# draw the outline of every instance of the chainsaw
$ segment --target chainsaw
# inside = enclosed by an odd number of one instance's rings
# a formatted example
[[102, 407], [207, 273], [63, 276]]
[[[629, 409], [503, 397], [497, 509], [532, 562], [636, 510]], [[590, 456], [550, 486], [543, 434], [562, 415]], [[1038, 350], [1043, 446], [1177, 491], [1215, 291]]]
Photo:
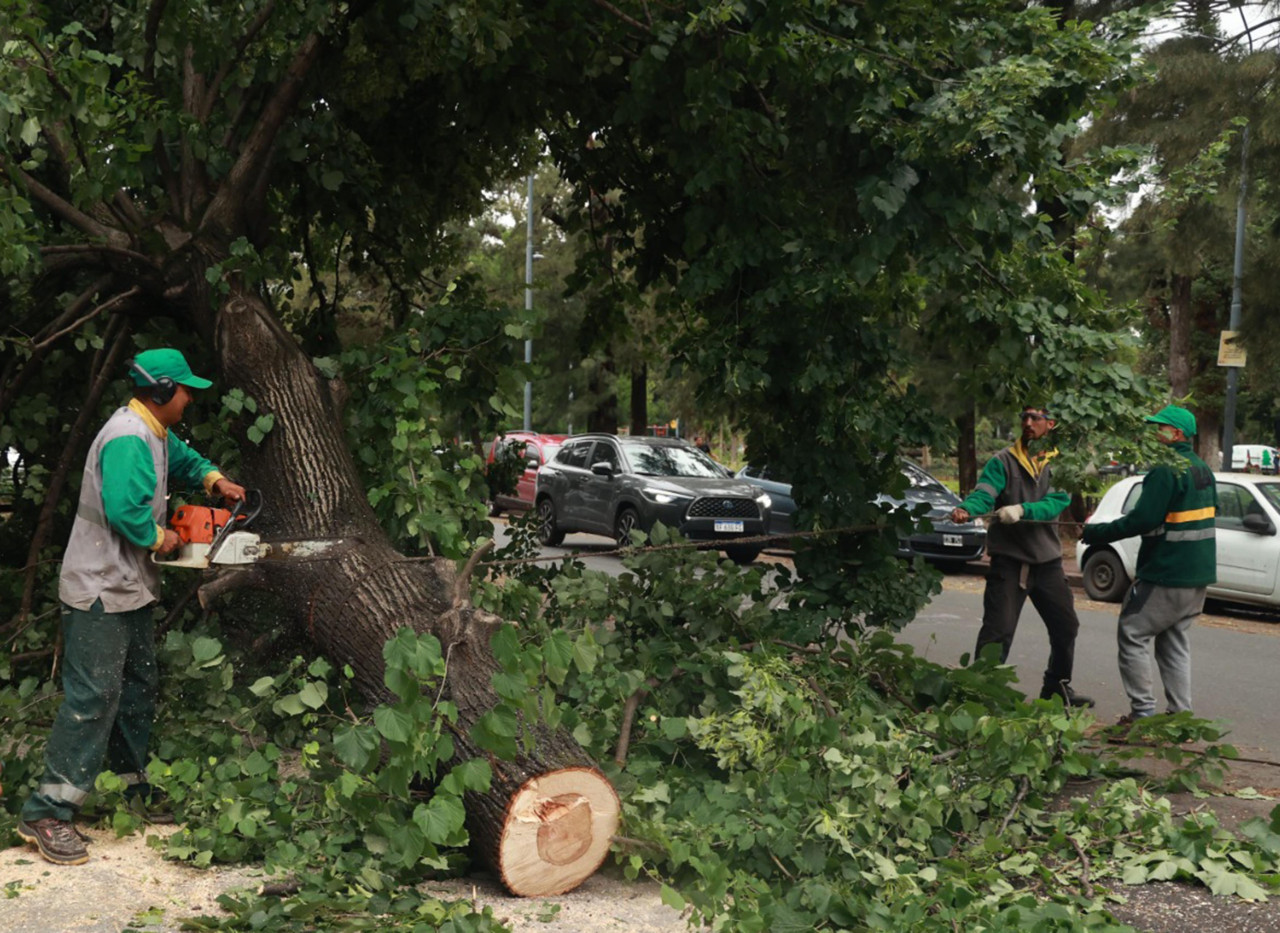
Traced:
[[[237, 502], [232, 510], [202, 506], [184, 505], [176, 510], [169, 523], [170, 529], [176, 532], [181, 542], [173, 557], [162, 557], [152, 554], [152, 561], [164, 567], [190, 569], [207, 569], [212, 566], [251, 564], [264, 555], [266, 546], [262, 544], [258, 535], [246, 530], [262, 509], [262, 498], [259, 490], [246, 490], [246, 501]], [[250, 499], [253, 504], [246, 513], [246, 502]]]

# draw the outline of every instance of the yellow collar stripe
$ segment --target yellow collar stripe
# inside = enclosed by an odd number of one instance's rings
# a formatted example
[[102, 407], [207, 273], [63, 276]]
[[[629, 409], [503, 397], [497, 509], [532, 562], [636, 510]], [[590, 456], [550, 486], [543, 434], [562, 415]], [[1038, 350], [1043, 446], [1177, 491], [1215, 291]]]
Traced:
[[1207, 507], [1199, 509], [1177, 512], [1168, 512], [1165, 518], [1165, 523], [1182, 523], [1198, 521], [1214, 518], [1216, 513], [1214, 507]]
[[139, 399], [135, 398], [130, 400], [128, 408], [139, 415], [156, 436], [163, 439], [167, 437], [167, 430], [146, 407]]
[[1048, 461], [1058, 453], [1057, 449], [1043, 451], [1032, 458], [1019, 437], [1012, 447], [1012, 452], [1015, 458], [1027, 471], [1034, 478], [1038, 478], [1041, 472], [1048, 463]]

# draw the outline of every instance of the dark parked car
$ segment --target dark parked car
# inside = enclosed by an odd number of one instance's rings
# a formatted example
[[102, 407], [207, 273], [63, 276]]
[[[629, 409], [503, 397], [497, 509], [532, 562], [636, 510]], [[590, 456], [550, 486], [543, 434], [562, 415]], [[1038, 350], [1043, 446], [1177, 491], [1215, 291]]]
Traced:
[[491, 491], [490, 514], [496, 516], [504, 510], [527, 510], [533, 508], [536, 476], [543, 465], [555, 456], [568, 435], [552, 435], [521, 431], [512, 431], [495, 438], [488, 451], [487, 464], [491, 465], [507, 452], [521, 453], [525, 461], [524, 470], [517, 478], [515, 488]]
[[611, 536], [621, 544], [629, 544], [632, 529], [648, 533], [658, 521], [691, 539], [721, 541], [724, 552], [737, 563], [749, 563], [761, 552], [760, 543], [735, 545], [733, 541], [763, 535], [768, 521], [770, 501], [767, 493], [735, 478], [704, 453], [680, 438], [638, 437], [592, 434], [571, 437], [537, 475], [536, 502], [539, 541], [548, 545], [559, 544], [566, 533], [586, 532]]
[[[930, 507], [927, 515], [934, 529], [930, 532], [918, 531], [909, 537], [900, 540], [898, 554], [903, 557], [920, 556], [937, 563], [956, 564], [979, 559], [985, 548], [986, 532], [983, 520], [977, 519], [958, 525], [950, 521], [949, 512], [962, 501], [959, 497], [921, 467], [907, 459], [901, 459], [901, 469], [908, 482], [903, 499], [880, 494], [875, 501], [898, 507], [914, 507], [923, 502]], [[770, 476], [768, 467], [749, 465], [738, 472], [738, 477], [768, 492], [771, 498], [770, 534], [789, 534], [792, 529], [792, 516], [796, 508], [790, 485]]]

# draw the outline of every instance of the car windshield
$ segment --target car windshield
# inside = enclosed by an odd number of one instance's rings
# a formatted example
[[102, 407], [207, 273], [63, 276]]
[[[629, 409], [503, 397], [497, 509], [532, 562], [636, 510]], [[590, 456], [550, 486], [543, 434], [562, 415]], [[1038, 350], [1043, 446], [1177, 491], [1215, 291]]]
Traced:
[[1280, 482], [1255, 483], [1256, 490], [1275, 508], [1280, 510]]
[[956, 496], [925, 470], [907, 461], [903, 461], [901, 465], [903, 474], [909, 480], [909, 487], [906, 493], [906, 499], [913, 502], [927, 502], [933, 505], [953, 506], [958, 500]]
[[634, 472], [643, 475], [697, 477], [723, 477], [725, 473], [720, 466], [696, 448], [677, 445], [661, 445], [649, 444], [639, 440], [621, 440], [622, 447]]

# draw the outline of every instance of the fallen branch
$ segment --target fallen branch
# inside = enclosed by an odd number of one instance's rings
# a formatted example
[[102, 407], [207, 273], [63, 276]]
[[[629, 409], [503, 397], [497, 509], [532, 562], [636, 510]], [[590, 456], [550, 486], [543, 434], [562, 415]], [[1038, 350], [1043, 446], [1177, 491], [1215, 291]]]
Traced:
[[626, 700], [619, 738], [615, 753], [615, 762], [620, 768], [625, 765], [626, 757], [629, 746], [630, 734], [636, 710], [641, 699], [660, 683], [656, 678], [650, 678], [646, 683], [645, 687], [639, 688]]
[[1012, 819], [1025, 798], [1029, 790], [1029, 779], [1024, 775], [1020, 780], [1018, 793], [1012, 806], [1004, 818], [1000, 828], [999, 834], [1003, 835]]
[[1067, 836], [1075, 850], [1082, 865], [1081, 880], [1084, 895], [1089, 898], [1093, 898], [1093, 888], [1089, 879], [1090, 863], [1087, 855], [1077, 840], [1074, 836]]

